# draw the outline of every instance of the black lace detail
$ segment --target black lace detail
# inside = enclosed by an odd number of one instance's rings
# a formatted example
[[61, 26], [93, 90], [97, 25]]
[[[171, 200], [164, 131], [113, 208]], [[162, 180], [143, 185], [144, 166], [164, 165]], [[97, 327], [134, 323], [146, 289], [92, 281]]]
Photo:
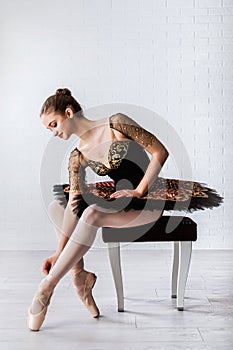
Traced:
[[124, 159], [127, 154], [129, 143], [129, 141], [117, 141], [113, 142], [109, 150], [108, 158], [111, 169], [116, 169], [120, 166], [122, 159]]
[[85, 168], [81, 165], [80, 160], [80, 152], [76, 147], [71, 153], [70, 155], [68, 168], [69, 172], [69, 174], [70, 192], [79, 195], [85, 190], [86, 184], [86, 173]]
[[85, 158], [87, 163], [95, 173], [101, 176], [107, 175], [112, 169], [117, 169], [120, 165], [122, 161], [125, 157], [127, 154], [129, 143], [131, 141], [114, 141], [111, 145], [109, 149], [108, 158], [109, 166], [111, 167], [108, 167], [104, 164], [102, 162], [91, 160]]

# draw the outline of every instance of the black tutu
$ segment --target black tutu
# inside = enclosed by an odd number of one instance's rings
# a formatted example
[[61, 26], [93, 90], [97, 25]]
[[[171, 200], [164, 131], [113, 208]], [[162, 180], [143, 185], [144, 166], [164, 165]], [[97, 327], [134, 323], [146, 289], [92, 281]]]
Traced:
[[[211, 209], [220, 206], [223, 201], [223, 197], [218, 194], [215, 189], [211, 189], [202, 183], [186, 180], [171, 179], [158, 177], [146, 195], [140, 198], [134, 197], [123, 197], [116, 199], [110, 199], [110, 195], [116, 191], [114, 181], [110, 181], [86, 184], [82, 192], [82, 195], [76, 195], [74, 199], [73, 210], [80, 217], [85, 208], [92, 204], [97, 204], [102, 207], [117, 210], [124, 210], [126, 211], [131, 209], [140, 210], [153, 210], [155, 209], [169, 211], [179, 211], [192, 212], [200, 210]], [[53, 190], [54, 196], [60, 203], [65, 208], [69, 199], [69, 194], [70, 186], [67, 184], [57, 184], [53, 186]]]

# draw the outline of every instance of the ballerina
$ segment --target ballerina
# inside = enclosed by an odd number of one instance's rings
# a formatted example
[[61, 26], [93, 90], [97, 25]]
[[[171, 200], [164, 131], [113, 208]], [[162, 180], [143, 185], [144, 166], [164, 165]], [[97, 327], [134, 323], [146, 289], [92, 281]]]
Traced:
[[[169, 155], [168, 151], [155, 135], [144, 129], [131, 118], [121, 113], [117, 113], [109, 117], [94, 121], [86, 118], [80, 105], [67, 88], [59, 89], [43, 103], [40, 115], [43, 125], [52, 131], [54, 135], [67, 141], [73, 133], [79, 137], [79, 145], [72, 150], [69, 159], [69, 183], [54, 185], [55, 200], [49, 205], [49, 212], [56, 225], [59, 239], [59, 243], [55, 254], [44, 260], [43, 269], [46, 276], [40, 283], [28, 311], [28, 327], [34, 331], [38, 331], [43, 323], [55, 288], [61, 279], [68, 271], [72, 271], [74, 284], [78, 293], [84, 304], [94, 318], [99, 318], [100, 312], [93, 297], [92, 292], [97, 278], [95, 274], [84, 269], [84, 256], [93, 244], [98, 229], [105, 226], [111, 227], [136, 226], [157, 221], [162, 215], [164, 210], [185, 210], [189, 211], [216, 207], [221, 204], [222, 198], [213, 190], [197, 182], [161, 178], [158, 175]], [[109, 175], [111, 181], [90, 184], [86, 183], [85, 174], [88, 166], [96, 173], [101, 176]], [[147, 155], [146, 151], [150, 153], [151, 157]]]

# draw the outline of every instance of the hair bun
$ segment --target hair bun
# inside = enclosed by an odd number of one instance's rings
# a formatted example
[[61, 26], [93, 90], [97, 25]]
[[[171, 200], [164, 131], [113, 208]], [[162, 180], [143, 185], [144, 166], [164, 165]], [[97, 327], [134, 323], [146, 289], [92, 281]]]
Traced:
[[71, 96], [71, 91], [69, 89], [65, 88], [61, 88], [57, 89], [55, 94], [60, 96], [61, 95], [67, 96]]

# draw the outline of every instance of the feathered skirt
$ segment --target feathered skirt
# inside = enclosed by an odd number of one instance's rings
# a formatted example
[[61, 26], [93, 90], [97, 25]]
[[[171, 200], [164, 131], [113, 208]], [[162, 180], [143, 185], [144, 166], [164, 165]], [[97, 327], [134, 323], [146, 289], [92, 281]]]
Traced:
[[[73, 211], [80, 217], [85, 208], [92, 204], [97, 204], [104, 208], [127, 211], [131, 209], [142, 210], [153, 210], [155, 209], [169, 211], [180, 211], [191, 212], [199, 210], [210, 209], [220, 206], [223, 201], [223, 197], [218, 194], [215, 189], [211, 189], [202, 183], [186, 180], [173, 179], [158, 177], [149, 190], [147, 194], [140, 198], [134, 197], [123, 197], [115, 199], [111, 199], [110, 196], [116, 190], [114, 181], [109, 181], [85, 184], [85, 186], [82, 190], [82, 195], [75, 195], [73, 203]], [[65, 208], [69, 199], [70, 186], [67, 184], [57, 184], [53, 186], [53, 190], [54, 196]]]

